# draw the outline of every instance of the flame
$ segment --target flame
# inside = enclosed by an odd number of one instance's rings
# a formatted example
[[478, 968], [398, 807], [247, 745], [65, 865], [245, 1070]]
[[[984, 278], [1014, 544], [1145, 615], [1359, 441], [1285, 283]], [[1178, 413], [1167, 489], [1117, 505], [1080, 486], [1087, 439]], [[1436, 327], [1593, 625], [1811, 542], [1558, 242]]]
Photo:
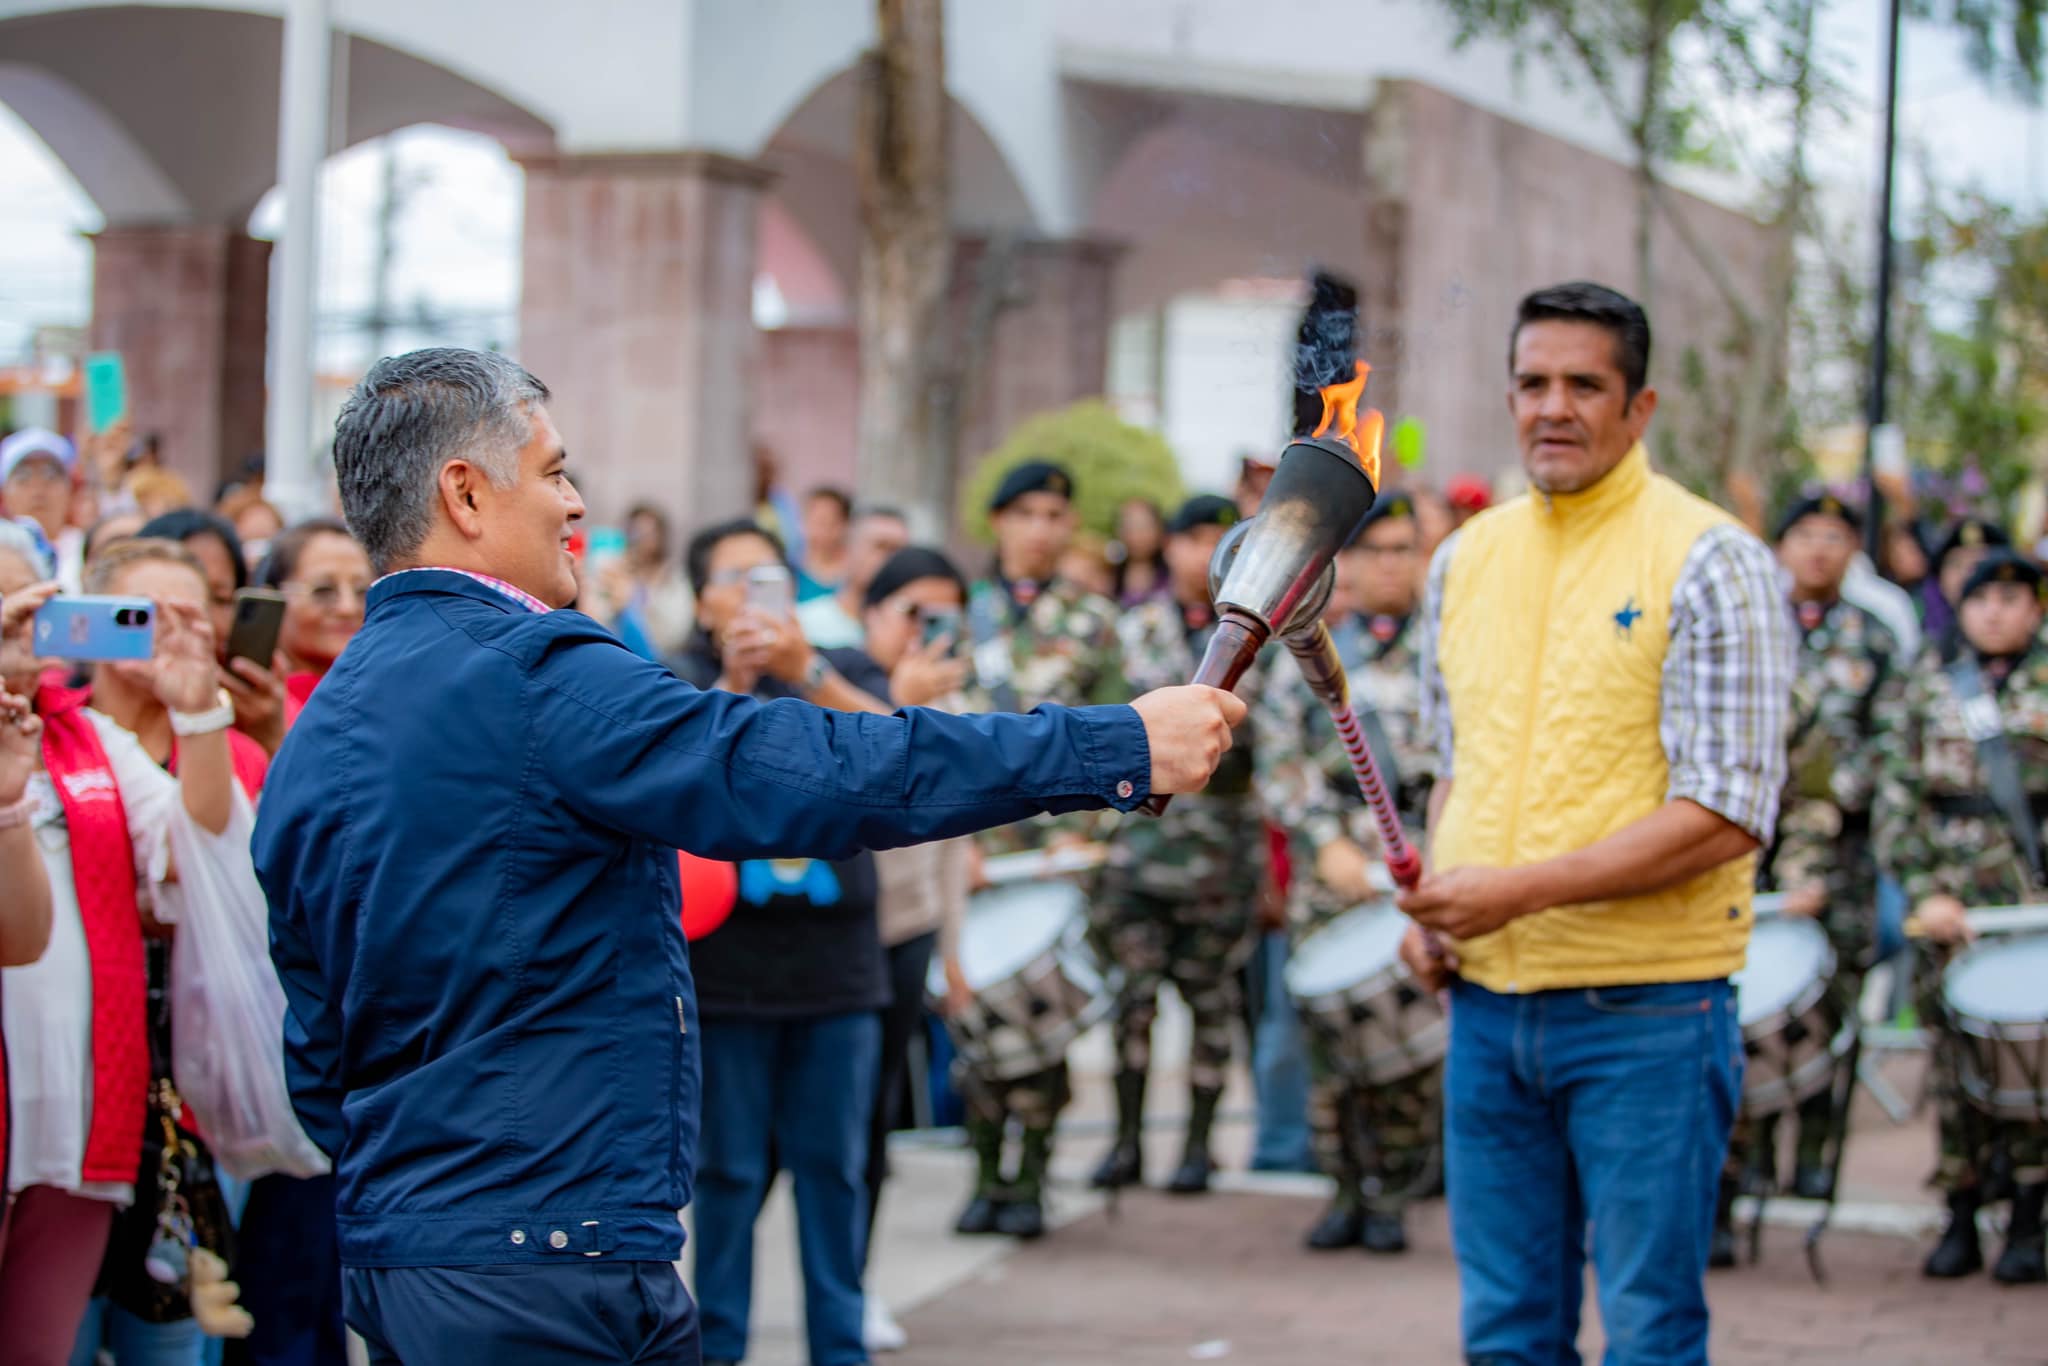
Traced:
[[1323, 387], [1320, 391], [1323, 407], [1321, 420], [1311, 435], [1322, 438], [1327, 432], [1350, 447], [1376, 490], [1380, 487], [1381, 452], [1385, 423], [1383, 415], [1378, 409], [1367, 409], [1362, 418], [1358, 409], [1371, 369], [1367, 362], [1358, 360], [1354, 377], [1348, 381]]

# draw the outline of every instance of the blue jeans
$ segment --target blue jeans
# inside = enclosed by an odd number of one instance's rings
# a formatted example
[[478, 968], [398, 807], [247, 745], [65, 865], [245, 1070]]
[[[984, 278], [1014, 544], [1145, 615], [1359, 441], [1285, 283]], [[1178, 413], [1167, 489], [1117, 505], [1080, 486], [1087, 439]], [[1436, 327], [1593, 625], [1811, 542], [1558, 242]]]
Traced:
[[1309, 1086], [1308, 1069], [1299, 1016], [1285, 987], [1284, 970], [1288, 953], [1287, 933], [1269, 930], [1261, 935], [1248, 968], [1256, 1010], [1251, 1048], [1256, 1100], [1256, 1132], [1250, 1165], [1253, 1170], [1299, 1172], [1318, 1170], [1306, 1116]]
[[104, 1297], [93, 1298], [81, 1323], [70, 1366], [92, 1366], [100, 1350], [109, 1350], [118, 1366], [201, 1366], [208, 1343], [191, 1317], [160, 1323], [148, 1322], [117, 1306]]
[[871, 1011], [779, 1021], [708, 1017], [702, 1021], [703, 1103], [694, 1211], [695, 1277], [705, 1359], [740, 1361], [746, 1354], [752, 1290], [753, 1228], [777, 1167], [792, 1173], [804, 1287], [805, 1321], [811, 1366], [858, 1366], [868, 1360], [862, 1334], [867, 1149], [880, 1049], [880, 1016]]
[[1708, 1313], [1704, 1289], [1716, 1187], [1739, 1097], [1743, 1053], [1731, 986], [1722, 980], [1501, 995], [1462, 981], [1453, 987], [1446, 1093], [1446, 1167], [1454, 1246], [1460, 1271], [1464, 1349], [1469, 1366], [1574, 1366], [1589, 1240], [1610, 1366], [1684, 1366], [1707, 1363]]

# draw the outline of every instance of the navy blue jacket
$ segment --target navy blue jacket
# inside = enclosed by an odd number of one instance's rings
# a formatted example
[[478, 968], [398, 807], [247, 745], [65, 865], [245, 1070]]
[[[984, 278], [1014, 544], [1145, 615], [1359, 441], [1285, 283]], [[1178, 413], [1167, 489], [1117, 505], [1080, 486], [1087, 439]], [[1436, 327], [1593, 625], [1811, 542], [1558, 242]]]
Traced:
[[367, 622], [301, 714], [269, 774], [253, 847], [271, 907], [272, 952], [287, 998], [283, 1051], [295, 1108], [308, 1134], [336, 1159], [341, 1257], [351, 1266], [471, 1265], [608, 1255], [673, 1261], [683, 1243], [675, 1211], [688, 1203], [700, 1097], [694, 994], [678, 916], [677, 846], [711, 858], [824, 857], [947, 837], [1045, 812], [1134, 806], [1147, 796], [1150, 758], [1141, 723], [1131, 708], [1043, 709], [1028, 716], [955, 717], [915, 708], [891, 717], [831, 713], [794, 700], [765, 702], [691, 688], [575, 612], [532, 613], [464, 575], [427, 570], [383, 580], [371, 590]]

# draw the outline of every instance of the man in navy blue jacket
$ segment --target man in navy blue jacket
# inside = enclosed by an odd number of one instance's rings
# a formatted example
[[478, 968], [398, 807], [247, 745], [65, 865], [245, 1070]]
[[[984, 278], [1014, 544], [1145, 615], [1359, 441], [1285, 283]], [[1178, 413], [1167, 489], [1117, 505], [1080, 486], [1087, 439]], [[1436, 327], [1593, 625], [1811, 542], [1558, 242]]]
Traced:
[[698, 1361], [695, 1310], [671, 1266], [683, 1243], [676, 1211], [689, 1202], [699, 1102], [694, 994], [678, 918], [677, 846], [711, 858], [820, 857], [949, 837], [1047, 812], [1139, 805], [1151, 792], [1193, 791], [1206, 782], [1244, 708], [1209, 688], [1167, 688], [1132, 705], [966, 718], [913, 709], [886, 718], [692, 689], [576, 612], [568, 538], [582, 511], [538, 381], [502, 356], [433, 349], [378, 362], [338, 419], [334, 457], [346, 516], [379, 570], [365, 625], [303, 712], [271, 770], [254, 844], [287, 1004], [283, 1046], [295, 1108], [308, 1134], [335, 1158], [346, 1315], [382, 1362]]

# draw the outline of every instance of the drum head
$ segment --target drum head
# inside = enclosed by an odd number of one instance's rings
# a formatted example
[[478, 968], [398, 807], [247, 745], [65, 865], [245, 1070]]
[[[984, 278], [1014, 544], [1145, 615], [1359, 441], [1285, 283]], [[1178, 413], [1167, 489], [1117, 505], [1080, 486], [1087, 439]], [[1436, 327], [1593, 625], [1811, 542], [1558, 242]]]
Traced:
[[1341, 915], [1307, 937], [1289, 957], [1284, 976], [1290, 994], [1298, 998], [1314, 998], [1355, 986], [1396, 961], [1409, 919], [1388, 902], [1368, 903]]
[[1746, 1028], [1790, 1008], [1802, 992], [1820, 976], [1829, 950], [1825, 933], [1819, 925], [1807, 919], [1773, 919], [1757, 923], [1752, 933], [1745, 966], [1731, 976], [1738, 993], [1739, 1021]]
[[2026, 939], [1985, 943], [1971, 948], [1957, 957], [1944, 974], [1943, 991], [1950, 1004], [1959, 1014], [1995, 1024], [2033, 1024], [2048, 1019], [2048, 935]]
[[[991, 889], [970, 897], [960, 935], [961, 966], [970, 987], [978, 992], [1017, 973], [1038, 956], [1055, 947], [1085, 913], [1085, 899], [1079, 888], [1064, 882], [1020, 883]], [[944, 966], [935, 958], [927, 986], [936, 996], [945, 994]]]

